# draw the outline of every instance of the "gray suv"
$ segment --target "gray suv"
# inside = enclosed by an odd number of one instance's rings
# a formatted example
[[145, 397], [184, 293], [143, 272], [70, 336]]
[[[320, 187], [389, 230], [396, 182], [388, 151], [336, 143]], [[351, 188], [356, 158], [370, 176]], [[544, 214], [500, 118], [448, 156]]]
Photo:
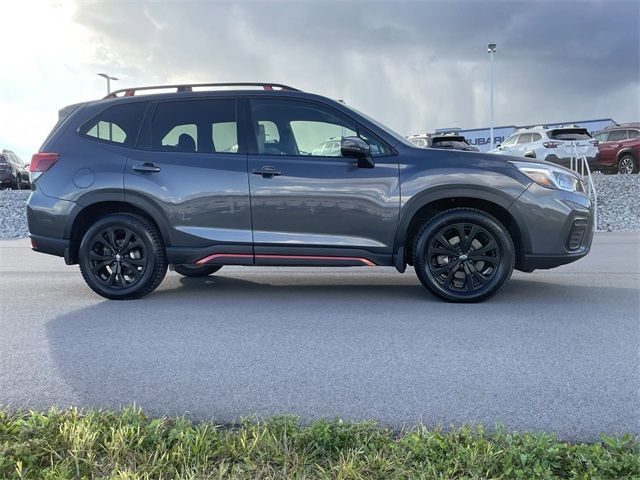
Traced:
[[[494, 295], [506, 284], [514, 268], [523, 271], [554, 267], [580, 259], [589, 252], [593, 229], [592, 206], [580, 178], [575, 172], [539, 160], [447, 150], [417, 148], [398, 134], [343, 103], [281, 85], [247, 83], [180, 85], [120, 90], [102, 99], [63, 108], [59, 121], [30, 164], [33, 183], [27, 214], [33, 250], [64, 257], [67, 264], [78, 264], [88, 287], [108, 299], [133, 299], [149, 294], [160, 284], [169, 265], [184, 276], [207, 276], [227, 265], [276, 266], [392, 266], [402, 273], [411, 264], [426, 289], [443, 300], [459, 302], [481, 301]], [[340, 148], [325, 155], [325, 145], [338, 139]]]

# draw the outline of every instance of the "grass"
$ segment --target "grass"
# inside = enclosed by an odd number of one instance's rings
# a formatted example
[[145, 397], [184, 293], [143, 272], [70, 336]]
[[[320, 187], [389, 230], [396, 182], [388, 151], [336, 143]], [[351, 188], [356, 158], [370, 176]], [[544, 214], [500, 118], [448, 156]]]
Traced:
[[640, 478], [640, 446], [637, 439], [627, 436], [617, 439], [606, 437], [594, 444], [568, 444], [548, 434], [510, 433], [502, 429], [489, 433], [479, 427], [442, 431], [419, 427], [398, 434], [370, 423], [352, 423], [340, 421], [319, 421], [302, 427], [295, 417], [276, 417], [266, 421], [246, 421], [235, 427], [222, 427], [207, 423], [195, 424], [183, 418], [147, 418], [138, 407], [129, 407], [117, 412], [65, 410], [51, 410], [47, 413], [0, 411], [0, 478], [5, 479], [196, 479], [534, 479], [562, 478], [591, 479]]

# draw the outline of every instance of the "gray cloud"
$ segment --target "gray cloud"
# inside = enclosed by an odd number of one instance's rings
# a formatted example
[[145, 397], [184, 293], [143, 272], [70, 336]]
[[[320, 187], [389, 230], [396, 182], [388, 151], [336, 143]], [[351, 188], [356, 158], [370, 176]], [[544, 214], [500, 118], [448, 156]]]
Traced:
[[620, 122], [640, 119], [640, 3], [617, 1], [564, 2], [558, 1], [512, 2], [451, 1], [447, 2], [294, 2], [214, 3], [199, 2], [81, 3], [75, 19], [91, 31], [97, 45], [95, 63], [125, 76], [121, 86], [178, 81], [277, 81], [346, 101], [405, 134], [449, 126], [475, 127], [488, 125], [488, 57], [485, 46], [490, 41], [498, 43], [496, 58], [496, 120], [497, 124], [530, 123], [612, 117]]

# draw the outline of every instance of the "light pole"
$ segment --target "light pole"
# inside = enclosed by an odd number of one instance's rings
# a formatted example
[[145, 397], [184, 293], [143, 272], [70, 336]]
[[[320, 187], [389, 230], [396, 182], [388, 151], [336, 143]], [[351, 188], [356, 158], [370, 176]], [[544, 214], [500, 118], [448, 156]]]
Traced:
[[98, 73], [97, 75], [102, 77], [106, 79], [107, 81], [107, 94], [110, 94], [111, 91], [110, 86], [110, 81], [112, 80], [116, 81], [119, 79], [117, 78], [109, 75], [105, 73]]
[[490, 56], [490, 141], [491, 149], [495, 148], [494, 147], [494, 55], [496, 48], [496, 44], [491, 42], [488, 46], [488, 52]]

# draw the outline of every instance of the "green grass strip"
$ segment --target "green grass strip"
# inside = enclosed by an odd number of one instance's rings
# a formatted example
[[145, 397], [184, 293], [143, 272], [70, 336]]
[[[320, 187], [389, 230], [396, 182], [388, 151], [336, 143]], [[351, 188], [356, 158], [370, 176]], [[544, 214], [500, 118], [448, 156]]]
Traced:
[[322, 420], [302, 427], [295, 417], [277, 417], [264, 421], [248, 420], [235, 427], [225, 427], [207, 423], [193, 423], [183, 418], [148, 418], [135, 405], [116, 412], [101, 411], [51, 410], [47, 413], [0, 411], [0, 479], [253, 479], [568, 479], [640, 479], [640, 447], [637, 438], [627, 435], [621, 438], [602, 437], [601, 441], [591, 444], [571, 444], [559, 441], [553, 434], [511, 433], [501, 429], [488, 433], [481, 427], [466, 427], [450, 430], [428, 430], [422, 426], [400, 433], [373, 424]]

